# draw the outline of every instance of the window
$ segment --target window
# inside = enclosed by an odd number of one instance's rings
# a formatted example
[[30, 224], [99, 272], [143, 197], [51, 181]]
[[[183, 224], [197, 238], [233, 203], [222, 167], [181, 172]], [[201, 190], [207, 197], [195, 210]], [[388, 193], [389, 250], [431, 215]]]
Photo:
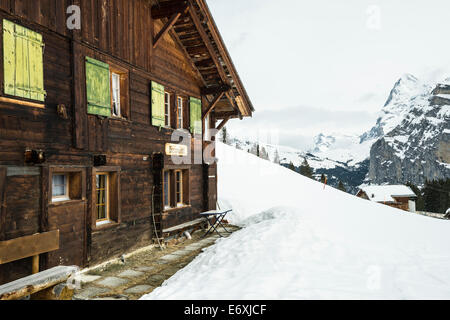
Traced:
[[193, 97], [191, 97], [190, 100], [190, 128], [191, 132], [194, 136], [197, 135], [202, 135], [203, 130], [202, 125], [202, 104], [201, 100]]
[[91, 209], [92, 215], [92, 224], [93, 228], [104, 227], [117, 224], [121, 222], [121, 214], [120, 205], [121, 201], [120, 196], [120, 167], [106, 167], [96, 167], [92, 169], [92, 200], [93, 204]]
[[49, 167], [49, 203], [58, 204], [63, 204], [63, 202], [77, 200], [85, 200], [85, 173], [84, 169], [80, 168], [54, 167]]
[[69, 190], [68, 175], [64, 174], [54, 174], [52, 178], [52, 201], [55, 202], [70, 200], [69, 195]]
[[171, 112], [170, 103], [170, 93], [166, 92], [165, 93], [165, 126], [167, 127], [171, 127], [170, 120], [170, 110]]
[[183, 118], [184, 102], [182, 97], [178, 97], [177, 102], [177, 127], [178, 129], [182, 129], [183, 127]]
[[182, 171], [178, 170], [176, 171], [175, 172], [175, 186], [176, 202], [177, 206], [183, 206], [183, 182]]
[[109, 206], [108, 183], [108, 173], [101, 173], [96, 175], [96, 204], [97, 222], [109, 221]]
[[188, 206], [190, 204], [189, 197], [189, 170], [184, 170], [177, 169], [173, 170], [168, 170], [164, 171], [163, 187], [164, 197], [164, 209], [166, 210]]
[[21, 98], [44, 102], [46, 94], [44, 88], [43, 55], [44, 44], [42, 35], [5, 19], [3, 21], [3, 51], [4, 77], [3, 82], [4, 94]]
[[169, 171], [165, 171], [164, 174], [164, 208], [166, 209], [170, 208], [171, 204], [170, 193], [170, 173]]
[[112, 101], [112, 113], [113, 117], [121, 117], [121, 109], [120, 96], [121, 98], [120, 91], [120, 75], [116, 73], [111, 73], [111, 81]]
[[113, 63], [106, 63], [86, 56], [86, 85], [88, 109], [88, 114], [95, 115], [106, 117], [123, 118], [128, 118], [129, 110], [129, 74], [128, 70]]

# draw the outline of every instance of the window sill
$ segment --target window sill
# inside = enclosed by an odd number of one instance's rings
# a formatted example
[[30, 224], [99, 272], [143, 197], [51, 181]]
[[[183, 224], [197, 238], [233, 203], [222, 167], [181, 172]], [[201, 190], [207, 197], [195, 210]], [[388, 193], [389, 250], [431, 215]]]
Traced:
[[0, 96], [0, 102], [8, 103], [13, 104], [18, 104], [24, 106], [37, 108], [41, 109], [45, 109], [45, 104], [41, 102], [34, 102], [26, 100], [22, 100], [18, 98], [13, 98], [2, 96]]
[[123, 117], [119, 117], [111, 116], [109, 119], [111, 120], [125, 122], [131, 123], [132, 121], [128, 119]]
[[64, 200], [52, 201], [49, 205], [49, 207], [57, 207], [59, 206], [70, 205], [84, 202], [87, 200], [81, 199], [66, 199], [68, 200]]
[[115, 221], [109, 220], [107, 221], [97, 222], [94, 227], [93, 230], [94, 231], [101, 231], [115, 227], [121, 224]]
[[180, 210], [184, 210], [192, 207], [190, 206], [192, 205], [184, 205], [182, 206], [176, 207], [164, 208], [164, 213], [174, 212], [175, 211]]

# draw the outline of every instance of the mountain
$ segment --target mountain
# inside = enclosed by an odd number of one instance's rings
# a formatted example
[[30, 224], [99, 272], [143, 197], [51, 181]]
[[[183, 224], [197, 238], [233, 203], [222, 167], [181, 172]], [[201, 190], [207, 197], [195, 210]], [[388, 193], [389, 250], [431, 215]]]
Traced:
[[305, 158], [314, 170], [315, 176], [318, 180], [323, 173], [328, 177], [329, 184], [336, 187], [341, 180], [349, 193], [356, 193], [361, 184], [402, 184], [410, 182], [420, 186], [427, 180], [450, 178], [450, 78], [437, 85], [424, 83], [411, 74], [405, 74], [396, 82], [379, 114], [375, 125], [362, 135], [320, 134], [314, 138], [313, 146], [307, 150], [237, 138], [230, 138], [228, 144], [235, 146], [239, 149], [255, 154], [259, 153], [261, 157], [288, 167], [291, 163], [298, 169]]
[[382, 184], [386, 183], [393, 184], [411, 182], [417, 185], [422, 185], [427, 180], [450, 178], [450, 86], [445, 82], [434, 87], [428, 84], [423, 83], [411, 75], [406, 75], [397, 82], [390, 95], [375, 126], [362, 139], [369, 138], [377, 138], [376, 142], [372, 145], [370, 153], [370, 164], [367, 182]]

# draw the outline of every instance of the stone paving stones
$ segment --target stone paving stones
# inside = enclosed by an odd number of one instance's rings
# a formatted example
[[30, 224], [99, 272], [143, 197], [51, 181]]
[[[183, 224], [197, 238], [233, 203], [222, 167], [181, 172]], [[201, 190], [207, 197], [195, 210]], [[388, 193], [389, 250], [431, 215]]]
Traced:
[[152, 267], [143, 266], [141, 267], [136, 268], [137, 271], [144, 272], [150, 272], [154, 270], [156, 268]]
[[188, 250], [182, 249], [183, 250], [179, 250], [172, 253], [172, 255], [183, 256], [187, 255], [192, 252], [192, 250]]
[[172, 261], [174, 261], [180, 258], [179, 257], [178, 255], [170, 254], [165, 256], [164, 256], [159, 259], [159, 260], [171, 262]]
[[118, 273], [118, 277], [134, 278], [139, 277], [144, 275], [144, 273], [139, 271], [131, 270], [125, 270], [125, 271], [119, 274]]
[[136, 294], [145, 293], [150, 291], [154, 288], [152, 286], [146, 285], [139, 285], [130, 288], [124, 291], [125, 293], [130, 294]]
[[[170, 250], [165, 255], [160, 258], [155, 257], [150, 259], [146, 258], [135, 262], [121, 268], [101, 271], [101, 275], [82, 274], [76, 279], [82, 283], [84, 288], [76, 291], [73, 300], [125, 300], [134, 299], [142, 295], [150, 292], [155, 288], [160, 286], [169, 278], [185, 267], [195, 259], [197, 253], [214, 244], [220, 237], [216, 234], [210, 234], [208, 238], [200, 239], [184, 247], [179, 245], [178, 250], [169, 254]], [[222, 230], [219, 230], [225, 237], [229, 235]], [[230, 232], [238, 229], [229, 228]]]
[[73, 300], [87, 300], [98, 295], [108, 292], [109, 290], [105, 288], [93, 287], [89, 287], [87, 288], [82, 290], [74, 296]]
[[169, 267], [169, 268], [162, 270], [161, 273], [166, 276], [170, 277], [172, 276], [180, 270], [176, 267]]
[[156, 274], [151, 276], [150, 277], [146, 279], [148, 280], [145, 282], [151, 283], [163, 281], [166, 279], [166, 276], [165, 276], [161, 274]]
[[123, 285], [129, 282], [128, 281], [128, 280], [122, 278], [114, 277], [108, 277], [103, 280], [99, 282], [96, 282], [100, 285], [111, 288], [115, 288]]
[[76, 280], [80, 281], [83, 285], [84, 284], [88, 283], [93, 282], [101, 278], [101, 276], [91, 275], [85, 274], [81, 274], [76, 277]]

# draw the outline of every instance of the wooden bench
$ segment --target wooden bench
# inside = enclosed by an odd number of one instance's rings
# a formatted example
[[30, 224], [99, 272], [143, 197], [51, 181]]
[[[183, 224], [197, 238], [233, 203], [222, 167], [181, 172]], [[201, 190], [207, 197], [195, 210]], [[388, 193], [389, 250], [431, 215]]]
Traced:
[[73, 289], [71, 289], [66, 286], [67, 280], [79, 270], [77, 266], [66, 267], [68, 266], [57, 266], [59, 267], [52, 268], [9, 283], [4, 285], [0, 286], [0, 300], [16, 300], [28, 296], [32, 296], [32, 299], [41, 300], [71, 300], [73, 293]]

